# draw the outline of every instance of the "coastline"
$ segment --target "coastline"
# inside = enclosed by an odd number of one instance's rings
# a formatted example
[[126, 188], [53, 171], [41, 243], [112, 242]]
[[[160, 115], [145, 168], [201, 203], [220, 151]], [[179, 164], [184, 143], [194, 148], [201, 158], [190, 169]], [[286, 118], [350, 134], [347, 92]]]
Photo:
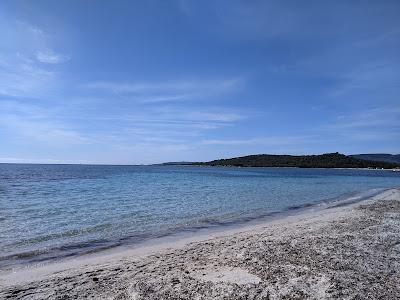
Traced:
[[25, 261], [6, 262], [6, 260], [2, 261], [0, 265], [0, 275], [18, 271], [20, 269], [30, 269], [40, 266], [68, 263], [75, 261], [87, 260], [95, 257], [129, 251], [133, 249], [141, 249], [149, 246], [169, 244], [184, 241], [187, 239], [194, 240], [208, 238], [208, 236], [222, 236], [234, 232], [239, 232], [243, 230], [250, 230], [255, 226], [259, 225], [263, 226], [273, 221], [313, 211], [325, 209], [332, 206], [344, 206], [361, 201], [374, 196], [391, 188], [375, 188], [362, 191], [350, 192], [337, 196], [290, 206], [280, 210], [265, 212], [234, 219], [220, 220], [210, 220], [202, 225], [182, 227], [172, 231], [144, 236], [140, 239], [132, 237], [125, 237], [123, 243], [118, 240], [114, 241], [109, 241], [108, 244], [101, 247], [91, 247], [85, 243], [83, 248], [79, 250], [79, 245], [73, 245], [76, 252], [72, 254], [56, 253], [44, 256], [31, 257], [30, 252], [22, 253], [15, 256], [26, 258], [30, 258]]
[[361, 167], [309, 167], [287, 166], [248, 166], [226, 165], [213, 165], [193, 164], [154, 164], [150, 165], [132, 165], [135, 166], [159, 166], [163, 167], [166, 166], [171, 167], [175, 166], [182, 167], [202, 167], [219, 168], [217, 167], [224, 168], [254, 168], [258, 169], [262, 168], [271, 169], [319, 169], [324, 170], [328, 169], [339, 170], [370, 170], [387, 171], [391, 171], [398, 170], [398, 168], [383, 168]]
[[283, 297], [318, 298], [330, 297], [338, 298], [369, 294], [377, 297], [400, 296], [399, 273], [397, 264], [400, 259], [400, 236], [392, 233], [400, 230], [400, 189], [390, 189], [357, 203], [304, 210], [299, 213], [257, 224], [253, 224], [218, 232], [209, 232], [179, 239], [159, 240], [137, 248], [106, 252], [17, 270], [0, 274], [1, 297], [10, 297], [18, 299], [25, 297], [51, 298], [62, 297], [126, 299], [161, 299], [180, 296], [189, 299], [198, 296], [207, 299], [225, 296], [236, 299], [240, 295], [277, 298]]

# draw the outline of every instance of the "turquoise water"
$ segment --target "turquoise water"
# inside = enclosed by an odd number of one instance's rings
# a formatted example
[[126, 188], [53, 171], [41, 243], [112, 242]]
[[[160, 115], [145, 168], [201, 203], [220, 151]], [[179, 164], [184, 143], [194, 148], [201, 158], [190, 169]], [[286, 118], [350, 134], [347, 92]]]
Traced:
[[135, 244], [147, 239], [184, 231], [195, 231], [201, 228], [224, 226], [289, 210], [362, 192], [400, 186], [400, 173], [378, 170], [300, 169], [290, 168], [232, 168], [177, 166], [112, 166], [0, 164], [0, 268], [20, 264], [59, 258], [121, 245]]

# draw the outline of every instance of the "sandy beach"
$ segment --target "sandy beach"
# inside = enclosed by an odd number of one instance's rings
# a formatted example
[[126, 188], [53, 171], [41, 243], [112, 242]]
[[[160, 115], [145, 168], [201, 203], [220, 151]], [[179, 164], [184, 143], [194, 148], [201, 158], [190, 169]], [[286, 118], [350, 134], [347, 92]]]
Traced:
[[9, 299], [396, 299], [400, 298], [400, 189], [392, 189], [361, 202], [345, 205], [338, 205], [316, 210], [312, 209], [299, 214], [271, 221], [267, 223], [249, 226], [208, 236], [197, 236], [167, 243], [123, 251], [106, 255], [95, 256], [15, 270], [11, 272], [2, 272], [0, 276], [0, 298]]

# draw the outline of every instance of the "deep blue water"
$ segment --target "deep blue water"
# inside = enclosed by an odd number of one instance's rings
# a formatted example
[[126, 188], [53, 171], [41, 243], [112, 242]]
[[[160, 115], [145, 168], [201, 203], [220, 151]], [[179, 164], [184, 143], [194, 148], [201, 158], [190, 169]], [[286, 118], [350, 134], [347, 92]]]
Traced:
[[33, 262], [77, 254], [114, 246], [137, 243], [146, 239], [183, 231], [238, 222], [319, 202], [360, 192], [400, 186], [400, 172], [377, 170], [301, 169], [291, 168], [232, 168], [177, 166], [111, 166], [0, 164], [0, 269], [14, 264]]

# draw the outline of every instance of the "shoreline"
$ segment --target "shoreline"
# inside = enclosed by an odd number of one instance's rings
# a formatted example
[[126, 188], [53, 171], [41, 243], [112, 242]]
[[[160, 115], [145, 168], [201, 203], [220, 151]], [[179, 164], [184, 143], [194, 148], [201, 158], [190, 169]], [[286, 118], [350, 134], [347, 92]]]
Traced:
[[[398, 231], [400, 227], [400, 189], [390, 189], [360, 202], [318, 209], [308, 209], [296, 214], [257, 224], [201, 235], [189, 236], [183, 239], [171, 240], [135, 248], [109, 252], [31, 267], [0, 274], [0, 285], [3, 290], [0, 296], [21, 298], [28, 293], [43, 298], [65, 297], [74, 296], [80, 298], [93, 297], [151, 299], [163, 299], [168, 295], [185, 295], [191, 291], [191, 296], [203, 295], [205, 299], [213, 298], [208, 293], [217, 290], [226, 292], [233, 298], [237, 298], [237, 293], [242, 292], [248, 295], [267, 293], [272, 298], [287, 295], [292, 297], [301, 292], [305, 297], [335, 295], [337, 289], [330, 292], [333, 278], [340, 273], [340, 269], [320, 270], [311, 267], [319, 261], [313, 261], [314, 257], [322, 256], [322, 262], [329, 263], [333, 258], [339, 265], [346, 262], [348, 272], [356, 267], [349, 268], [348, 256], [352, 256], [351, 252], [342, 254], [342, 249], [336, 249], [338, 243], [345, 245], [349, 236], [357, 236], [364, 241], [363, 235], [370, 235], [369, 231], [365, 232], [361, 222], [371, 223], [372, 217], [365, 219], [363, 214], [371, 214], [376, 220], [374, 227], [389, 224]], [[363, 258], [362, 264], [374, 265], [376, 254], [388, 259], [387, 253], [378, 253]], [[390, 292], [400, 296], [400, 286], [375, 288], [379, 293]], [[399, 273], [389, 269], [378, 270], [381, 277], [383, 271], [390, 280]], [[327, 232], [328, 228], [333, 232], [343, 227], [347, 227], [334, 240]], [[359, 242], [355, 248], [361, 250], [359, 255], [363, 255], [370, 250]], [[400, 260], [400, 251], [395, 244], [394, 259]], [[337, 297], [357, 292], [350, 287]], [[386, 238], [378, 230], [374, 237], [379, 239]], [[390, 237], [400, 244], [400, 235]], [[381, 210], [383, 215], [374, 216], [376, 209]], [[313, 257], [306, 253], [311, 250], [315, 252]], [[358, 275], [351, 278], [363, 281]], [[309, 260], [300, 260], [305, 255]], [[276, 266], [275, 260], [282, 262]], [[157, 285], [162, 288], [154, 290]], [[304, 243], [312, 247], [304, 247]], [[270, 257], [266, 262], [264, 257]], [[320, 268], [325, 268], [323, 263]]]
[[[350, 204], [359, 202], [390, 189], [391, 188], [376, 188], [363, 191], [351, 192], [347, 193], [331, 198], [308, 202], [298, 205], [289, 206], [282, 210], [266, 212], [261, 214], [245, 217], [238, 219], [212, 222], [200, 226], [184, 227], [167, 233], [145, 237], [140, 240], [125, 238], [125, 243], [121, 243], [117, 240], [114, 244], [111, 240], [107, 246], [86, 249], [71, 255], [67, 254], [49, 256], [48, 258], [40, 256], [33, 258], [26, 262], [20, 261], [11, 262], [0, 266], [0, 279], [2, 274], [6, 274], [20, 270], [32, 269], [38, 266], [43, 266], [78, 260], [90, 259], [94, 257], [122, 252], [137, 249], [145, 248], [149, 245], [153, 246], [159, 244], [179, 242], [180, 240], [200, 238], [204, 236], [220, 236], [230, 232], [235, 232], [252, 228], [259, 225], [263, 226], [275, 221], [289, 217], [325, 209], [331, 206], [346, 206]], [[24, 257], [27, 253], [15, 254]]]

